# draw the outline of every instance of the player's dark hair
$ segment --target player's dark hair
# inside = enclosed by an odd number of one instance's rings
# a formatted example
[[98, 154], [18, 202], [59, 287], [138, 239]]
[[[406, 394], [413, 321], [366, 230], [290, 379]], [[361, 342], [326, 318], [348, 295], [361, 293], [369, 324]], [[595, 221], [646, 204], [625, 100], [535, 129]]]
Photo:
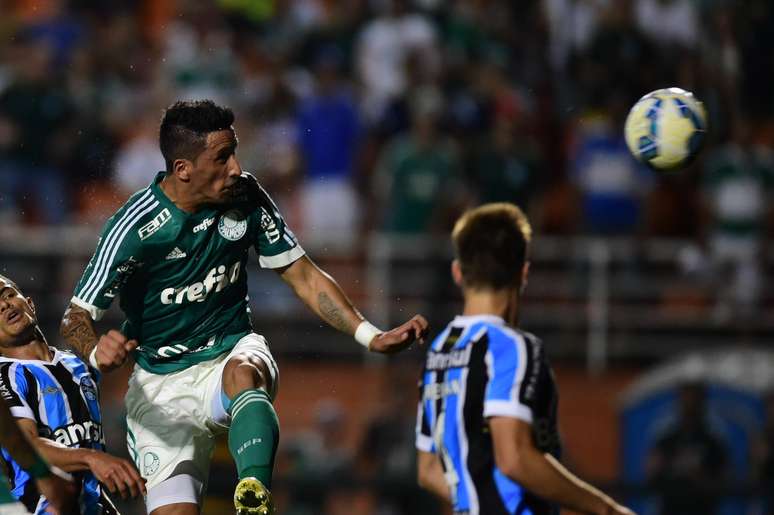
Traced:
[[6, 276], [1, 274], [0, 275], [0, 281], [1, 281], [14, 288], [19, 291], [21, 291], [17, 284], [12, 280]]
[[456, 257], [459, 262], [466, 287], [477, 289], [488, 289], [497, 290], [520, 286], [522, 278], [522, 269], [527, 259], [528, 247], [531, 237], [531, 229], [528, 219], [516, 205], [508, 203], [490, 203], [471, 210], [462, 215], [456, 223], [452, 233], [452, 238]]
[[196, 101], [180, 101], [176, 102], [166, 109], [161, 122], [159, 134], [159, 143], [161, 152], [165, 160], [167, 172], [171, 172], [175, 159], [181, 159], [194, 160], [205, 150], [207, 134], [213, 132], [230, 129], [234, 121], [234, 115], [230, 108], [220, 106], [209, 100], [198, 100]]

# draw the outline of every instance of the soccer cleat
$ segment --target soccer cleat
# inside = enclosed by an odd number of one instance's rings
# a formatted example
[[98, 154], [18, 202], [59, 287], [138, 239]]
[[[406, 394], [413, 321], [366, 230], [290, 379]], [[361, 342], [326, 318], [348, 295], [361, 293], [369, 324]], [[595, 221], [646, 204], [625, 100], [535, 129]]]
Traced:
[[234, 494], [234, 503], [236, 511], [236, 515], [270, 515], [274, 513], [274, 509], [271, 494], [267, 488], [260, 481], [254, 477], [244, 477], [237, 485]]

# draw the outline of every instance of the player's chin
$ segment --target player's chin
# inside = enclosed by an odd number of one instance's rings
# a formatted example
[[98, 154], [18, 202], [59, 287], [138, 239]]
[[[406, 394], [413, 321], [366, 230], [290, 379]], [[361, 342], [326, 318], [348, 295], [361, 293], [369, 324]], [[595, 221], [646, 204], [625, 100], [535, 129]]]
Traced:
[[213, 203], [223, 205], [228, 204], [234, 202], [236, 197], [235, 192], [233, 188], [224, 188], [214, 197]]

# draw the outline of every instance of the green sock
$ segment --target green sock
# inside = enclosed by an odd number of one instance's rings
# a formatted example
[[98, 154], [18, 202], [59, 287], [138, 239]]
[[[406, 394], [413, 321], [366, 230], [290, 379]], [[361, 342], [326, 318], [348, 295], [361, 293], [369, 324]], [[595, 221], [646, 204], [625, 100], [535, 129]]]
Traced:
[[230, 451], [236, 463], [239, 479], [252, 476], [260, 480], [269, 489], [271, 484], [274, 460], [279, 438], [279, 422], [275, 411], [271, 403], [270, 397], [263, 389], [251, 389], [239, 393], [233, 400], [229, 409], [232, 418], [228, 441]]

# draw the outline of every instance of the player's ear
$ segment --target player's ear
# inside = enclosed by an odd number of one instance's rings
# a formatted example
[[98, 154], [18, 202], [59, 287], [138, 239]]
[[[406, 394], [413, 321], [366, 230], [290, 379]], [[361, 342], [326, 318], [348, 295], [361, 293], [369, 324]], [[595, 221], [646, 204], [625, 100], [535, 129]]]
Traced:
[[523, 293], [526, 287], [528, 281], [528, 277], [530, 265], [530, 261], [526, 261], [523, 266], [522, 269], [522, 273], [520, 289], [520, 293]]
[[30, 307], [33, 314], [36, 314], [36, 310], [35, 305], [31, 297], [26, 297], [26, 300]]
[[192, 162], [186, 159], [176, 159], [173, 163], [173, 169], [172, 173], [179, 179], [184, 182], [189, 182], [191, 178], [191, 174], [193, 166]]
[[463, 287], [463, 277], [460, 263], [458, 259], [454, 259], [451, 264], [451, 274], [455, 284], [461, 288]]

